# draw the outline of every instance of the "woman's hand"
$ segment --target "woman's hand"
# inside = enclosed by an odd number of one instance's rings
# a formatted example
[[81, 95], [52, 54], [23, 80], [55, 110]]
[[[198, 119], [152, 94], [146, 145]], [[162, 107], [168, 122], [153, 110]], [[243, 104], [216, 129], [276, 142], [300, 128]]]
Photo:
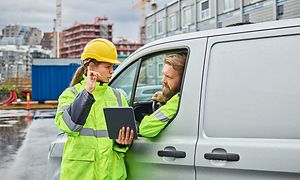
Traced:
[[96, 71], [92, 71], [89, 69], [89, 65], [87, 68], [87, 81], [85, 89], [90, 93], [92, 93], [94, 90], [96, 86], [97, 78], [98, 77], [102, 76], [97, 72]]
[[128, 145], [132, 143], [134, 136], [134, 132], [132, 129], [131, 131], [129, 127], [128, 126], [125, 131], [125, 128], [125, 127], [121, 128], [119, 131], [119, 135], [117, 140], [115, 141], [119, 144], [124, 145]]

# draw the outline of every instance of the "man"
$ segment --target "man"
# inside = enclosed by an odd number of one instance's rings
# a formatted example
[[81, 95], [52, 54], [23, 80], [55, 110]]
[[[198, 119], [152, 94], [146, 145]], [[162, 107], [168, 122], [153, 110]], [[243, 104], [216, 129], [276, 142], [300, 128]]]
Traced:
[[174, 117], [176, 115], [179, 103], [179, 94], [184, 67], [185, 67], [186, 55], [179, 53], [175, 53], [177, 54], [172, 54], [168, 55], [165, 59], [165, 64], [163, 70], [163, 76], [162, 81], [163, 87], [162, 92], [155, 93], [152, 99], [164, 105], [150, 115], [144, 117], [139, 127], [139, 131], [142, 136], [147, 137], [154, 137], [160, 133], [171, 121]]

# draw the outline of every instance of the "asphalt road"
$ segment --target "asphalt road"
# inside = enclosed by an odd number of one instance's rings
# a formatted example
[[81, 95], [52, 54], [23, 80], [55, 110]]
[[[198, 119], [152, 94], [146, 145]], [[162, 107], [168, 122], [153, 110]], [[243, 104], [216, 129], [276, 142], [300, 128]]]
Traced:
[[24, 140], [21, 146], [18, 150], [16, 154], [14, 159], [6, 164], [4, 168], [0, 168], [1, 179], [6, 180], [42, 180], [46, 179], [47, 167], [47, 157], [50, 144], [56, 137], [59, 132], [56, 127], [54, 123], [54, 118], [50, 116], [50, 118], [41, 118], [44, 116], [41, 116], [32, 121], [26, 130], [27, 132]]

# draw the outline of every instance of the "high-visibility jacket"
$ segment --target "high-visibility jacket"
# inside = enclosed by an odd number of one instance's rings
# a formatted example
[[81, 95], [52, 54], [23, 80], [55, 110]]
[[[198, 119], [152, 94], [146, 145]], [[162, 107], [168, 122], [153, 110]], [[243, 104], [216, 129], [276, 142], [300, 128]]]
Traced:
[[168, 125], [175, 116], [176, 115], [179, 103], [179, 94], [177, 93], [164, 105], [162, 106], [150, 115], [146, 115], [142, 120], [140, 125], [139, 126], [139, 132], [142, 136], [147, 137], [154, 137], [160, 133], [165, 127], [167, 125]]
[[67, 89], [60, 95], [57, 113], [55, 118], [55, 122], [58, 128], [68, 134], [67, 142], [65, 143], [62, 162], [60, 179], [75, 180], [100, 180], [105, 179], [112, 180], [127, 179], [126, 169], [123, 157], [128, 148], [127, 146], [120, 146], [113, 140], [109, 139], [103, 111], [103, 107], [110, 106], [128, 106], [125, 97], [114, 89], [110, 88], [107, 84], [97, 85], [91, 96], [84, 88], [86, 84], [86, 76], [84, 79], [73, 87]]

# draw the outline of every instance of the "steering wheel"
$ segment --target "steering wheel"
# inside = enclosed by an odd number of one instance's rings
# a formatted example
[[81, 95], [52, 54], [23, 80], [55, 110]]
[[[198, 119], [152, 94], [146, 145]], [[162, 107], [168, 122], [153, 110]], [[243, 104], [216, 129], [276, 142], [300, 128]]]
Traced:
[[152, 111], [154, 112], [159, 108], [163, 105], [159, 102], [154, 100], [152, 100]]

